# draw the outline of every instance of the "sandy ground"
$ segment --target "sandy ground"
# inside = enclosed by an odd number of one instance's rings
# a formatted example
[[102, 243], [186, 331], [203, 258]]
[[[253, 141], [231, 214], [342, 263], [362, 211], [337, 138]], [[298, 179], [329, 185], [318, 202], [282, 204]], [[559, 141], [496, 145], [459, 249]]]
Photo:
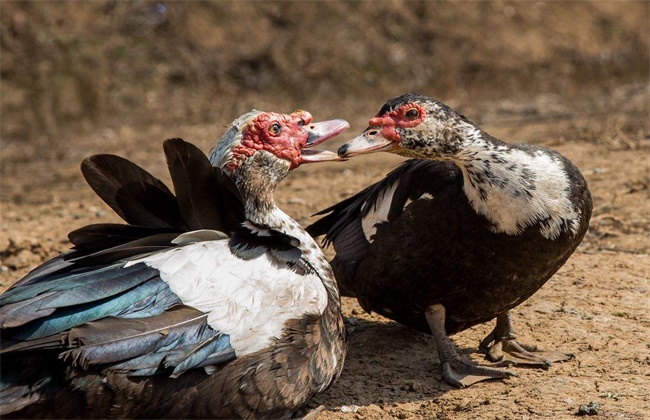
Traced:
[[[650, 418], [650, 165], [649, 97], [646, 85], [634, 85], [567, 99], [550, 96], [485, 103], [451, 103], [493, 135], [506, 141], [536, 143], [555, 148], [579, 165], [590, 185], [595, 205], [590, 231], [572, 258], [537, 294], [513, 311], [520, 341], [576, 354], [574, 360], [544, 370], [513, 368], [519, 376], [507, 381], [484, 382], [459, 391], [442, 382], [432, 338], [408, 329], [379, 316], [364, 313], [355, 300], [344, 298], [343, 309], [348, 324], [349, 352], [341, 379], [327, 391], [313, 400], [309, 407], [326, 406], [319, 419], [358, 418], [479, 418], [520, 419], [544, 417], [567, 418], [577, 415], [581, 405], [591, 404], [598, 416], [637, 419]], [[219, 121], [213, 125], [109, 129], [52, 143], [45, 141], [3, 144], [1, 189], [2, 223], [0, 230], [0, 287], [1, 291], [45, 259], [67, 249], [66, 232], [86, 224], [118, 220], [84, 183], [77, 166], [83, 157], [96, 153], [116, 153], [131, 159], [168, 182], [160, 143], [167, 137], [182, 137], [208, 151], [229, 121]], [[291, 175], [275, 195], [280, 206], [305, 225], [314, 220], [310, 215], [376, 181], [402, 160], [389, 154], [358, 157], [346, 163], [305, 166]], [[452, 337], [462, 353], [481, 362], [477, 346], [493, 325], [481, 325]], [[351, 118], [352, 128], [340, 141], [363, 129], [380, 104], [359, 104], [359, 118]], [[311, 110], [318, 120], [320, 110]]]

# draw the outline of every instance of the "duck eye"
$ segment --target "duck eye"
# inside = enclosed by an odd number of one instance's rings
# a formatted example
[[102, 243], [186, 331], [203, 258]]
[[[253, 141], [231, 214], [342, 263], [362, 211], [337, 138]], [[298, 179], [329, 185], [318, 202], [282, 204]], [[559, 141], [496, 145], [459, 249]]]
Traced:
[[420, 115], [420, 114], [419, 110], [415, 108], [412, 108], [405, 112], [406, 119], [407, 117], [409, 120], [413, 120], [418, 118]]
[[274, 123], [268, 128], [268, 132], [272, 135], [275, 136], [279, 135], [282, 130], [282, 128], [279, 123]]

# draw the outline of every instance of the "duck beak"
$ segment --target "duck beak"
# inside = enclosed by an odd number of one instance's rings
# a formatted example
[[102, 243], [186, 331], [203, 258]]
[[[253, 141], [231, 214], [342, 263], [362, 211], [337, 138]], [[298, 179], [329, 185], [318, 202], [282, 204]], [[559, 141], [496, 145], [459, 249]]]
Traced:
[[330, 151], [311, 149], [313, 147], [335, 137], [349, 127], [349, 122], [339, 119], [315, 123], [310, 123], [302, 128], [309, 133], [306, 144], [301, 152], [302, 156], [302, 163], [311, 163], [329, 161], [342, 161], [347, 160]]
[[305, 148], [310, 148], [326, 141], [336, 136], [349, 127], [349, 123], [342, 119], [337, 119], [333, 120], [325, 121], [317, 123], [312, 123], [303, 127], [303, 128], [309, 134]]
[[338, 150], [338, 156], [344, 158], [349, 158], [358, 155], [384, 151], [393, 151], [399, 148], [398, 143], [392, 140], [388, 139], [383, 135], [381, 130], [370, 127], [364, 131], [361, 135], [342, 145]]

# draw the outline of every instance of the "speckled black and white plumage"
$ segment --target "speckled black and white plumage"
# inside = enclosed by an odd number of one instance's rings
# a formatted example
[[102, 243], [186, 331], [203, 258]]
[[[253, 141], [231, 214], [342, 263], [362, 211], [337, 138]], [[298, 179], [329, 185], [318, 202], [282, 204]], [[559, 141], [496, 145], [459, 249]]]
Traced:
[[[569, 160], [551, 149], [525, 144], [507, 144], [489, 135], [442, 103], [420, 95], [410, 94], [387, 101], [362, 135], [339, 148], [339, 155], [346, 157], [371, 151], [385, 150], [417, 159], [406, 161], [382, 180], [351, 197], [321, 212], [328, 214], [307, 229], [313, 235], [326, 234], [325, 242], [333, 244], [336, 254], [332, 265], [343, 294], [355, 295], [364, 309], [378, 313], [424, 332], [432, 332], [432, 323], [426, 312], [437, 305], [445, 310], [444, 328], [448, 335], [498, 317], [498, 331], [513, 336], [507, 312], [531, 296], [563, 265], [579, 244], [586, 232], [592, 209], [591, 197], [584, 178]], [[414, 126], [405, 115], [416, 104], [421, 122]], [[509, 360], [494, 349], [493, 359]], [[459, 382], [444, 376], [448, 381], [459, 386], [472, 384]], [[509, 361], [523, 363], [522, 358], [512, 357]], [[540, 355], [540, 365], [550, 362]]]

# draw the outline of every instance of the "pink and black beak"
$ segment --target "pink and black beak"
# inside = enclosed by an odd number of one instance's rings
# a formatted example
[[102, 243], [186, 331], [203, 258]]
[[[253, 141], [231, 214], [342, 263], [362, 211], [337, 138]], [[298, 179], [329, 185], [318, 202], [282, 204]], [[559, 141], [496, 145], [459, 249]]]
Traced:
[[399, 137], [396, 133], [388, 132], [385, 128], [379, 127], [368, 127], [363, 133], [341, 146], [338, 150], [338, 156], [342, 158], [349, 158], [358, 155], [386, 151], [393, 151], [399, 148]]
[[301, 152], [302, 156], [302, 163], [311, 163], [329, 161], [343, 161], [348, 159], [339, 156], [335, 153], [330, 151], [311, 149], [313, 147], [335, 137], [349, 127], [349, 123], [341, 119], [337, 119], [322, 122], [306, 124], [303, 128], [309, 134], [305, 145]]

